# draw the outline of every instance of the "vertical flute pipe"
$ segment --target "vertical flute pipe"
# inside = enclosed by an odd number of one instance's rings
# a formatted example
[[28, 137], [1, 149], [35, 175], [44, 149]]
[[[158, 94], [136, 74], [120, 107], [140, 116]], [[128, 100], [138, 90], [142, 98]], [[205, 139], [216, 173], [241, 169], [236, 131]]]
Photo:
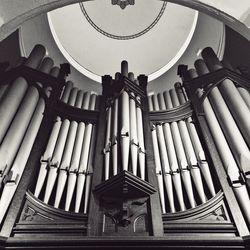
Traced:
[[15, 156], [17, 152], [23, 138], [32, 116], [39, 98], [39, 93], [36, 87], [30, 86], [28, 89], [14, 118], [1, 145], [0, 150], [1, 167], [0, 168], [0, 185], [4, 177], [8, 172], [13, 162]]
[[[35, 197], [39, 197], [42, 188], [44, 184], [48, 169], [52, 155], [54, 150], [61, 125], [61, 119], [60, 117], [56, 117], [49, 139], [47, 144], [46, 149], [40, 161], [41, 163], [38, 176], [36, 183], [35, 191], [34, 193]], [[51, 69], [50, 74], [56, 78], [59, 74], [59, 68], [55, 67]], [[64, 102], [66, 102], [68, 98], [65, 91], [64, 90], [64, 94], [63, 98]], [[65, 88], [72, 88], [71, 84], [67, 84]], [[49, 89], [51, 89], [50, 86]]]
[[136, 107], [136, 115], [137, 121], [136, 119], [137, 125], [137, 131], [138, 137], [139, 151], [138, 155], [139, 161], [140, 175], [141, 179], [145, 180], [145, 149], [144, 136], [142, 112], [141, 107], [138, 105], [141, 104], [141, 100], [139, 96], [136, 96], [137, 103], [138, 103]]
[[[75, 211], [75, 212], [79, 212], [82, 200], [83, 188], [84, 190], [86, 175], [87, 167], [89, 155], [91, 139], [93, 124], [90, 123], [86, 125], [84, 136], [83, 143], [80, 160], [79, 165], [77, 180], [76, 192]], [[92, 94], [90, 100], [88, 107], [91, 107], [93, 111], [95, 106], [96, 96], [95, 94]]]
[[[183, 211], [186, 209], [183, 197], [182, 185], [178, 165], [174, 144], [169, 123], [165, 122], [163, 125], [163, 129], [166, 146], [168, 155], [169, 164], [172, 174], [172, 179], [175, 190], [177, 195], [177, 199], [180, 207], [180, 210]], [[166, 107], [164, 98], [163, 93], [159, 93], [157, 96], [159, 101], [159, 105], [161, 110], [166, 110]]]
[[248, 90], [242, 87], [238, 86], [237, 88], [241, 96], [245, 102], [249, 109], [250, 109], [250, 94]]
[[[169, 162], [168, 158], [167, 151], [164, 138], [163, 129], [161, 124], [157, 124], [156, 127], [157, 138], [159, 151], [160, 155], [162, 171], [167, 194], [169, 204], [170, 208], [170, 212], [175, 212], [174, 200], [172, 183], [170, 167], [169, 166]], [[153, 100], [154, 111], [159, 111], [159, 104], [157, 99], [157, 95], [153, 95], [152, 101]]]
[[[204, 190], [200, 171], [197, 160], [191, 140], [189, 132], [187, 128], [186, 123], [186, 122], [182, 120], [178, 122], [182, 139], [182, 141], [186, 155], [190, 168], [191, 174], [193, 178], [194, 183], [198, 192], [199, 197], [202, 203], [206, 203], [206, 196]], [[174, 88], [170, 90], [170, 95], [172, 100], [173, 106], [176, 107], [180, 106], [180, 103], [176, 92]]]
[[113, 111], [112, 116], [112, 136], [111, 145], [112, 161], [113, 175], [116, 175], [118, 171], [118, 143], [117, 139], [118, 133], [118, 109], [119, 105], [118, 98], [115, 98], [114, 101], [112, 111]]
[[[239, 167], [247, 174], [250, 170], [250, 152], [248, 147], [233, 117], [218, 88], [216, 87], [211, 90], [209, 97], [211, 102], [224, 133]], [[208, 70], [206, 66], [202, 60], [198, 60], [195, 62], [195, 66], [199, 75], [205, 74]], [[235, 98], [239, 98], [236, 95]], [[224, 89], [221, 90], [225, 91]], [[227, 100], [230, 101], [230, 99]]]
[[129, 105], [129, 97], [128, 93], [124, 90], [121, 94], [120, 99], [121, 106], [120, 121], [121, 128], [120, 133], [120, 141], [121, 151], [122, 165], [122, 169], [124, 170], [128, 170], [129, 151], [130, 145], [130, 121], [129, 116], [130, 118]]
[[[61, 199], [65, 186], [67, 178], [68, 171], [70, 166], [70, 162], [72, 155], [73, 149], [76, 133], [77, 127], [78, 125], [76, 121], [71, 121], [70, 124], [65, 144], [61, 162], [59, 169], [57, 185], [55, 198], [54, 207], [58, 208], [60, 203]], [[75, 105], [78, 89], [76, 88], [72, 88], [69, 99], [69, 101], [68, 101], [72, 106]]]
[[[17, 155], [13, 164], [6, 183], [5, 183], [2, 194], [0, 198], [0, 225], [2, 222], [2, 220], [6, 212], [13, 197], [20, 180], [32, 148], [34, 142], [40, 126], [43, 117], [43, 113], [45, 109], [45, 103], [44, 99], [40, 97], [29, 125], [25, 134], [24, 138], [20, 147]], [[42, 64], [40, 68], [41, 71], [47, 73], [52, 66], [54, 62], [49, 58], [45, 59]]]
[[111, 121], [112, 109], [111, 105], [107, 107], [107, 109], [106, 114], [107, 112], [106, 119], [106, 136], [105, 141], [104, 156], [105, 160], [104, 161], [104, 178], [105, 180], [109, 179], [110, 161], [110, 156], [111, 138]]
[[156, 173], [158, 184], [160, 200], [161, 201], [162, 213], [166, 213], [165, 200], [164, 192], [163, 179], [162, 175], [161, 166], [160, 158], [158, 144], [157, 140], [156, 129], [153, 124], [152, 132], [151, 130], [152, 136], [153, 145], [154, 157], [156, 169]]
[[[205, 154], [198, 135], [196, 128], [191, 117], [188, 117], [186, 121], [187, 126], [193, 145], [200, 168], [205, 180], [209, 190], [212, 196], [215, 196], [215, 190], [209, 167], [206, 159]], [[179, 85], [178, 89], [177, 87], [177, 92], [179, 100], [181, 104], [185, 104], [186, 100], [186, 98]], [[191, 80], [199, 75], [193, 73], [189, 73]]]
[[[60, 165], [62, 158], [64, 148], [70, 124], [70, 120], [66, 119], [62, 122], [56, 143], [50, 163], [49, 171], [46, 186], [44, 198], [44, 203], [48, 203], [55, 183], [57, 176], [57, 171]], [[62, 101], [67, 100], [67, 103], [72, 106], [74, 105], [76, 96], [74, 92], [69, 91], [70, 87], [66, 87], [65, 92], [62, 97]], [[72, 85], [69, 82], [68, 86]]]
[[[135, 175], [137, 175], [137, 170], [138, 152], [138, 145], [137, 126], [136, 107], [135, 98], [135, 94], [131, 92], [131, 96], [129, 99], [129, 106], [130, 124], [130, 144], [132, 169], [132, 173]], [[128, 75], [129, 79], [134, 82], [134, 75], [131, 71]]]
[[90, 102], [91, 93], [90, 92], [86, 92], [85, 91], [83, 100], [82, 105], [82, 109], [86, 109], [87, 110], [89, 106]]
[[83, 213], [86, 214], [88, 209], [89, 200], [91, 187], [92, 178], [93, 174], [94, 166], [95, 145], [96, 141], [96, 125], [93, 125], [91, 142], [89, 155], [87, 171], [86, 176], [86, 184], [84, 202]]
[[[1, 143], [3, 139], [18, 108], [25, 94], [28, 87], [28, 84], [26, 80], [22, 77], [18, 77], [11, 85], [6, 93], [3, 97], [0, 104], [0, 117], [2, 117], [0, 124], [0, 143]], [[41, 45], [36, 45], [30, 54], [26, 62], [25, 61], [25, 66], [27, 66], [33, 68], [37, 68], [40, 64], [41, 61], [45, 54], [45, 48]], [[0, 166], [0, 172], [6, 166]]]
[[[239, 205], [247, 221], [248, 225], [250, 224], [250, 214], [249, 212], [250, 200], [249, 196], [247, 192], [246, 185], [242, 185], [240, 182], [239, 170], [230, 149], [215, 115], [211, 105], [207, 98], [204, 99], [203, 106], [206, 118], [208, 124], [214, 140], [220, 155], [225, 169], [229, 178], [236, 197], [239, 203]], [[203, 93], [202, 89], [198, 89], [197, 92], [198, 97], [202, 97]]]
[[[177, 123], [178, 122], [172, 122], [170, 125], [174, 143], [179, 167], [181, 171], [181, 174], [185, 189], [187, 193], [188, 199], [191, 207], [193, 208], [195, 207], [195, 203], [190, 173], [188, 168], [188, 164], [185, 153], [179, 129]], [[168, 91], [164, 91], [164, 97], [167, 110], [173, 108], [172, 100], [171, 99], [170, 92]]]
[[[85, 127], [85, 123], [81, 122], [78, 123], [75, 139], [74, 146], [70, 163], [68, 179], [66, 196], [65, 207], [65, 211], [69, 211], [72, 199], [74, 193], [77, 176], [77, 172], [80, 160], [82, 146], [84, 135]], [[75, 105], [76, 108], [81, 108], [82, 106], [83, 101], [84, 97], [84, 92], [80, 89], [77, 94]]]
[[[242, 98], [237, 89], [235, 85], [231, 80], [227, 79], [226, 79], [221, 82], [219, 88], [229, 107], [231, 112], [241, 131], [249, 147], [250, 147], [250, 111], [245, 102]], [[217, 57], [212, 48], [208, 47], [203, 50], [201, 54], [206, 64], [210, 71], [215, 71], [224, 67], [222, 65], [220, 62]]]
[[[124, 90], [123, 90], [120, 97], [121, 109], [120, 119], [119, 119], [121, 124], [120, 131], [121, 138], [120, 139], [121, 152], [122, 160], [122, 169], [124, 170], [128, 170], [129, 149], [130, 147], [130, 133], [129, 135], [130, 127], [130, 121], [129, 116], [130, 118], [129, 107], [129, 97], [128, 93]], [[121, 75], [125, 77], [128, 77], [128, 65], [127, 61], [122, 61], [121, 66]]]

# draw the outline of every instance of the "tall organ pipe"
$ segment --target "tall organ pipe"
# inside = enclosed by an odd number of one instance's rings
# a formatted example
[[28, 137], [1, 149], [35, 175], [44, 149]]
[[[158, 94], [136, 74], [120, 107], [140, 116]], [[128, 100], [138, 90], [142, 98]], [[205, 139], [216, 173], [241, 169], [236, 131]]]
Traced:
[[[205, 115], [207, 122], [221, 158], [225, 169], [228, 176], [230, 180], [237, 199], [244, 214], [247, 219], [248, 223], [250, 223], [250, 213], [249, 209], [250, 205], [250, 199], [245, 185], [240, 184], [240, 177], [239, 170], [230, 149], [228, 144], [224, 136], [223, 132], [221, 128], [208, 98], [205, 98], [202, 105]], [[203, 90], [198, 88], [197, 93], [198, 97], [201, 97], [203, 94]]]
[[[178, 122], [172, 122], [170, 125], [174, 143], [176, 152], [176, 154], [179, 166], [181, 170], [181, 174], [185, 189], [187, 193], [188, 199], [191, 207], [194, 208], [195, 206], [195, 202], [192, 185], [190, 173], [188, 168], [188, 164], [185, 153], [179, 129], [177, 123]], [[165, 90], [164, 95], [165, 102], [167, 109], [169, 109], [173, 108], [172, 100], [171, 99], [170, 92]]]
[[[0, 155], [1, 163], [4, 168], [2, 168], [2, 176], [0, 176], [0, 185], [5, 175], [8, 173], [14, 160], [15, 156], [22, 141], [25, 133], [27, 129], [39, 99], [39, 92], [35, 86], [29, 86], [25, 95], [15, 116], [8, 130], [0, 147]], [[46, 73], [47, 69], [43, 64], [40, 70]], [[45, 60], [45, 63], [49, 63], [51, 68], [53, 63], [52, 61], [51, 61]]]
[[[65, 206], [65, 210], [68, 211], [69, 210], [73, 195], [74, 194], [75, 186], [77, 178], [77, 174], [79, 166], [80, 161], [81, 153], [84, 137], [85, 127], [85, 123], [81, 121], [78, 125], [77, 130], [74, 146], [74, 147], [71, 160], [70, 165], [68, 180], [66, 198]], [[78, 91], [78, 93], [75, 105], [77, 108], [88, 109], [89, 105], [90, 97], [90, 93], [88, 92], [87, 91], [84, 95], [82, 91]]]
[[[79, 212], [82, 199], [82, 196], [85, 183], [86, 174], [88, 161], [89, 155], [90, 145], [92, 132], [93, 124], [90, 123], [86, 125], [84, 136], [83, 144], [82, 148], [81, 155], [78, 172], [77, 182], [76, 197], [75, 208], [75, 212]], [[96, 98], [96, 94], [92, 94], [90, 98], [89, 108], [92, 110], [96, 109], [95, 108]]]
[[[139, 159], [140, 175], [143, 180], [145, 180], [145, 146], [144, 141], [143, 124], [143, 120], [141, 107], [138, 105], [136, 106], [137, 130], [138, 137], [139, 151]], [[140, 97], [136, 96], [136, 99], [139, 104], [141, 104], [141, 100]]]
[[[249, 147], [250, 147], [250, 111], [246, 104], [239, 93], [234, 83], [229, 79], [224, 79], [221, 83], [219, 87], [225, 100], [227, 100], [227, 105], [229, 106], [230, 110], [236, 121]], [[204, 59], [206, 64], [210, 71], [214, 71], [223, 68], [222, 64], [220, 62], [217, 57], [212, 48], [208, 47], [203, 50], [201, 54]]]
[[[200, 168], [205, 180], [209, 190], [212, 196], [215, 196], [215, 190], [213, 182], [208, 164], [206, 160], [205, 154], [202, 146], [197, 132], [195, 126], [191, 117], [188, 117], [186, 121], [187, 126], [194, 149]], [[186, 97], [185, 97], [180, 85], [178, 83], [177, 88], [177, 92], [179, 100], [181, 104], [185, 104], [186, 102]], [[195, 77], [194, 75], [193, 78]]]
[[[161, 124], [156, 124], [157, 139], [158, 141], [160, 157], [161, 161], [161, 165], [163, 173], [163, 176], [167, 194], [169, 204], [171, 213], [172, 212], [175, 212], [174, 200], [172, 183], [171, 174], [168, 158], [166, 146], [163, 133], [163, 129]], [[152, 98], [154, 109], [154, 111], [159, 111], [159, 104], [156, 95], [153, 95]]]
[[[178, 165], [174, 144], [171, 132], [170, 124], [166, 122], [163, 125], [163, 129], [166, 146], [167, 150], [170, 168], [172, 172], [172, 177], [173, 185], [174, 185], [177, 196], [178, 201], [180, 208], [181, 212], [185, 210], [185, 205], [183, 197], [182, 186]], [[163, 93], [158, 93], [158, 98], [161, 110], [166, 110], [166, 107], [164, 98]]]
[[[191, 140], [185, 121], [182, 120], [178, 122], [179, 127], [183, 145], [184, 145], [184, 148], [190, 169], [191, 174], [200, 198], [201, 202], [204, 203], [206, 202], [206, 198], [201, 177], [200, 169], [199, 169], [197, 160]], [[177, 94], [175, 90], [176, 89], [170, 89], [170, 94], [174, 107], [178, 107], [180, 104]]]
[[[131, 92], [130, 94], [131, 96], [129, 99], [129, 105], [130, 131], [130, 143], [131, 157], [132, 169], [132, 173], [135, 175], [137, 175], [137, 170], [138, 152], [138, 145], [137, 126], [136, 107], [135, 98], [135, 94]], [[134, 74], [130, 72], [128, 75], [129, 79], [134, 82]]]
[[[217, 87], [214, 87], [209, 94], [209, 98], [214, 109], [218, 120], [228, 141], [234, 156], [237, 162], [241, 169], [245, 172], [250, 172], [250, 152], [241, 132], [240, 131], [229, 109], [231, 109], [231, 99], [227, 95], [234, 93], [230, 91], [224, 86], [221, 90], [222, 94]], [[202, 75], [209, 72], [203, 60], [198, 60], [195, 62], [195, 66], [199, 75]], [[227, 99], [223, 99], [222, 95], [224, 91], [228, 92], [226, 96]], [[237, 99], [239, 95], [238, 91], [238, 95], [235, 95], [233, 99]], [[234, 101], [235, 105], [239, 103]], [[247, 113], [244, 114], [247, 116]], [[227, 82], [231, 85], [231, 83]], [[222, 87], [222, 82], [221, 85]]]
[[[68, 171], [70, 167], [70, 163], [72, 155], [75, 138], [77, 129], [77, 125], [78, 125], [76, 121], [71, 121], [66, 140], [63, 153], [59, 171], [57, 186], [55, 201], [54, 203], [54, 207], [58, 208], [61, 200], [62, 194], [63, 193], [67, 178]], [[74, 87], [71, 91], [69, 103], [73, 103], [70, 105], [75, 105], [78, 89]]]
[[[60, 129], [62, 124], [61, 119], [58, 115], [55, 120], [53, 128], [45, 151], [42, 157], [41, 158], [41, 163], [38, 177], [34, 194], [37, 198], [38, 197], [44, 184], [48, 169], [50, 167], [51, 161], [52, 156], [55, 148]], [[69, 97], [70, 91], [72, 87], [72, 82], [67, 82], [67, 84], [65, 88], [64, 89], [61, 99], [63, 102], [67, 102]]]
[[[0, 143], [1, 143], [5, 135], [16, 112], [19, 107], [28, 87], [28, 84], [26, 80], [22, 77], [18, 77], [11, 85], [8, 89], [6, 93], [1, 100], [0, 107], [0, 117], [2, 117], [0, 125]], [[45, 54], [45, 48], [41, 45], [36, 45], [32, 51], [31, 52], [28, 58], [25, 63], [25, 67], [26, 66], [36, 69], [40, 64]], [[0, 171], [4, 171], [5, 165], [0, 165]], [[5, 164], [7, 163], [2, 163]]]
[[[40, 97], [26, 132], [21, 145], [15, 159], [10, 171], [8, 180], [6, 182], [3, 189], [2, 194], [0, 197], [0, 225], [13, 197], [20, 180], [29, 156], [38, 131], [43, 118], [43, 113], [45, 109], [45, 103], [44, 98]], [[53, 64], [53, 60], [46, 58], [41, 65], [40, 70], [46, 73], [48, 73]]]
[[[70, 121], [66, 118], [62, 123], [60, 129], [56, 143], [51, 160], [50, 165], [46, 186], [44, 200], [45, 203], [48, 203], [52, 191], [57, 177], [57, 171], [61, 164], [66, 141], [70, 125]], [[72, 106], [75, 104], [76, 96], [76, 92], [72, 89], [69, 96], [68, 103], [68, 104]], [[65, 179], [65, 174], [61, 174], [61, 178]], [[62, 182], [64, 181], [63, 179]]]

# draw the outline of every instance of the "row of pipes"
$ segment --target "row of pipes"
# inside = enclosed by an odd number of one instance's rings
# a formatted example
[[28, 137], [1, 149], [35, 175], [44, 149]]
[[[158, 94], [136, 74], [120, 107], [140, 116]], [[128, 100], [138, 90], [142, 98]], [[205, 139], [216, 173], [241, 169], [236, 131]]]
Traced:
[[[214, 87], [205, 99], [202, 105], [205, 115], [207, 123], [209, 127], [226, 172], [229, 178], [236, 197], [248, 224], [250, 224], [250, 202], [249, 193], [244, 182], [241, 177], [241, 172], [245, 173], [245, 178], [249, 178], [250, 162], [250, 153], [249, 149], [250, 145], [250, 95], [247, 89], [239, 86], [229, 79], [224, 79], [218, 86]], [[223, 66], [212, 49], [210, 48], [206, 48], [201, 52], [203, 59], [199, 59], [194, 63], [195, 69], [189, 69], [189, 76], [191, 79], [217, 70], [223, 68]], [[198, 88], [196, 94], [200, 97], [203, 95], [204, 89]]]
[[[106, 110], [106, 128], [104, 154], [104, 181], [117, 174], [119, 170], [118, 163], [121, 163], [121, 170], [131, 171], [135, 175], [145, 180], [145, 151], [142, 114], [141, 103], [141, 97], [129, 90], [124, 89], [118, 97], [109, 100]], [[122, 64], [121, 74], [129, 78], [134, 84], [138, 84], [134, 78], [134, 74], [132, 72], [128, 73], [128, 67], [127, 62], [123, 61]], [[120, 78], [120, 73], [116, 73], [116, 79]]]
[[[152, 130], [152, 137], [157, 179], [160, 198], [163, 213], [171, 212], [184, 211], [190, 208], [194, 208], [198, 205], [206, 202], [208, 199], [216, 194], [208, 163], [195, 126], [191, 117], [189, 118], [172, 122], [160, 122], [153, 125]], [[148, 96], [149, 110], [151, 111], [170, 110], [186, 103], [186, 96], [181, 90], [176, 92], [175, 88], [161, 93]]]
[[[38, 90], [34, 85], [29, 85], [25, 78], [19, 77], [9, 84], [1, 84], [0, 89], [0, 160], [0, 226], [13, 197], [25, 167], [42, 120], [45, 107], [45, 102], [43, 98], [39, 96]], [[56, 76], [59, 74], [59, 68], [53, 66], [53, 61], [47, 57], [44, 58], [46, 50], [42, 45], [36, 45], [30, 54], [28, 58], [21, 58], [21, 59], [17, 66], [23, 64], [29, 67], [51, 75]], [[48, 97], [52, 88], [49, 87], [45, 87], [44, 91]]]
[[[66, 211], [70, 211], [87, 213], [91, 182], [93, 171], [94, 145], [96, 125], [88, 122], [80, 121], [82, 122], [71, 121], [68, 119], [63, 119], [59, 116], [57, 116], [54, 123], [45, 151], [41, 158], [41, 163], [34, 193], [35, 196], [41, 199], [45, 203], [50, 204], [56, 208], [61, 208]], [[97, 96], [95, 93], [85, 92], [74, 87], [71, 81], [67, 83], [61, 97], [61, 100], [69, 105], [86, 110], [95, 110], [97, 102], [96, 103]]]

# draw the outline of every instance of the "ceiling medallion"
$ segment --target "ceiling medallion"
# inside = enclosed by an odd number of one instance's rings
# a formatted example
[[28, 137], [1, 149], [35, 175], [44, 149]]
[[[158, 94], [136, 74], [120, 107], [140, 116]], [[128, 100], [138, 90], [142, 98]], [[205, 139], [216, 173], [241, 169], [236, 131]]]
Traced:
[[127, 6], [128, 5], [134, 5], [135, 3], [135, 1], [133, 0], [111, 0], [113, 6], [114, 5], [119, 5], [121, 9], [125, 9]]
[[[126, 40], [133, 39], [139, 37], [143, 35], [152, 29], [158, 22], [162, 16], [165, 10], [167, 5], [167, 1], [163, 1], [163, 3], [160, 11], [157, 16], [150, 25], [141, 31], [137, 33], [129, 35], [115, 35], [105, 31], [95, 24], [88, 14], [84, 6], [84, 3], [82, 2], [79, 3], [81, 10], [83, 14], [92, 27], [98, 31], [100, 33], [110, 38], [120, 40]], [[113, 5], [113, 2], [117, 2], [118, 5], [119, 3], [120, 2], [129, 2], [131, 5], [131, 2], [134, 2], [134, 0], [111, 0]], [[125, 5], [124, 9], [126, 7]]]

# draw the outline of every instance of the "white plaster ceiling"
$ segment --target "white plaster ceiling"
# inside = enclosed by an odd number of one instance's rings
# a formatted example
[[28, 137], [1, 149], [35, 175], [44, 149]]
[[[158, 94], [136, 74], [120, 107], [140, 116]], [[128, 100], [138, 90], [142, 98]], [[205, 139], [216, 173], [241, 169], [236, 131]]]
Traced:
[[[49, 21], [52, 33], [57, 44], [61, 51], [71, 64], [83, 74], [96, 81], [101, 82], [101, 76], [105, 74], [113, 75], [120, 70], [120, 64], [122, 60], [127, 60], [131, 71], [136, 75], [145, 74], [149, 76], [149, 81], [154, 80], [172, 67], [185, 51], [191, 39], [196, 26], [197, 16], [197, 11], [178, 5], [157, 0], [136, 0], [134, 5], [130, 5], [123, 9], [116, 5], [112, 5], [110, 0], [98, 0], [98, 1], [83, 2], [84, 14], [79, 4], [70, 5], [53, 11], [48, 14]], [[158, 22], [154, 22], [158, 16]]]

